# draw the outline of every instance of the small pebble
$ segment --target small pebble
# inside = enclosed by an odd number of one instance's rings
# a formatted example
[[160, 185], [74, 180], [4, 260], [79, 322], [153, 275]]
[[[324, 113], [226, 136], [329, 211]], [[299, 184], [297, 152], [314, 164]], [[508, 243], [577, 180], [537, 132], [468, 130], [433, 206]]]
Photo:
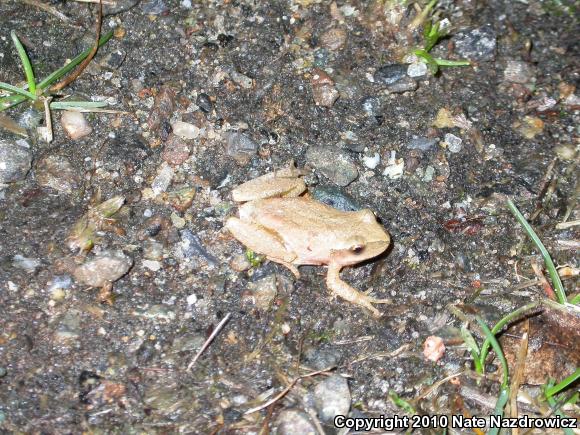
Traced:
[[79, 337], [81, 330], [81, 313], [77, 310], [71, 309], [73, 310], [68, 310], [60, 320], [60, 321], [57, 325], [55, 333], [55, 339], [62, 341], [66, 341], [75, 339]]
[[409, 77], [405, 77], [392, 84], [387, 86], [387, 90], [392, 93], [401, 93], [409, 91], [413, 91], [417, 89], [418, 85], [416, 81]]
[[142, 263], [143, 267], [155, 272], [159, 271], [161, 269], [162, 265], [159, 261], [151, 260], [143, 260]]
[[395, 151], [391, 151], [389, 158], [384, 169], [383, 174], [391, 179], [397, 179], [401, 177], [404, 172], [404, 168], [405, 164], [403, 159], [396, 159], [396, 155]]
[[457, 55], [468, 60], [479, 61], [491, 61], [495, 60], [497, 45], [497, 39], [496, 34], [491, 24], [487, 24], [481, 27], [469, 30], [458, 32], [452, 39], [455, 44], [455, 51]]
[[133, 260], [120, 251], [114, 253], [102, 254], [94, 258], [75, 268], [73, 272], [74, 277], [79, 283], [93, 287], [101, 287], [108, 283], [113, 282], [119, 279], [127, 273], [133, 264]]
[[117, 49], [106, 54], [103, 58], [99, 63], [102, 67], [111, 70], [117, 70], [123, 63], [126, 57], [126, 52], [122, 50]]
[[376, 70], [373, 77], [375, 82], [382, 84], [389, 85], [393, 84], [398, 81], [406, 77], [407, 71], [407, 66], [400, 64], [391, 64], [382, 67]]
[[270, 274], [270, 275], [248, 284], [248, 289], [255, 306], [261, 311], [267, 311], [271, 308], [272, 304], [276, 297], [277, 293], [277, 283], [276, 274]]
[[143, 317], [155, 320], [160, 320], [164, 321], [169, 322], [175, 319], [176, 315], [167, 304], [157, 304], [152, 306], [145, 311], [140, 313]]
[[170, 165], [166, 162], [163, 162], [158, 169], [158, 172], [151, 185], [151, 189], [155, 195], [159, 195], [160, 193], [165, 192], [171, 183], [174, 175], [174, 171]]
[[406, 144], [407, 148], [412, 149], [417, 149], [423, 151], [427, 151], [437, 144], [438, 140], [437, 138], [416, 137]]
[[141, 3], [141, 8], [145, 14], [154, 15], [160, 15], [164, 13], [169, 10], [169, 9], [164, 0], [146, 0]]
[[187, 160], [191, 152], [191, 147], [180, 135], [174, 134], [170, 134], [164, 147], [162, 154], [162, 159], [166, 162], [173, 166], [178, 166]]
[[339, 93], [334, 86], [334, 82], [329, 75], [322, 70], [318, 69], [314, 69], [310, 83], [311, 82], [313, 97], [316, 105], [324, 107], [331, 107], [339, 97]]
[[347, 416], [351, 403], [351, 394], [349, 389], [347, 380], [341, 376], [337, 375], [332, 375], [321, 382], [316, 386], [313, 392], [314, 405], [321, 420], [325, 422], [331, 422], [337, 414]]
[[274, 425], [276, 428], [276, 435], [294, 435], [298, 434], [305, 435], [318, 435], [318, 431], [305, 412], [295, 409], [289, 408], [291, 409], [285, 409], [281, 411], [276, 420]]
[[200, 93], [196, 99], [196, 103], [200, 110], [206, 113], [210, 113], [213, 109], [213, 103], [210, 98], [208, 94], [204, 93]]
[[407, 75], [410, 77], [416, 78], [426, 76], [428, 72], [428, 67], [426, 63], [421, 61], [419, 61], [409, 65], [407, 71]]
[[325, 146], [312, 146], [307, 150], [306, 157], [306, 161], [334, 183], [340, 186], [345, 187], [355, 180], [358, 176], [358, 171], [356, 166], [352, 161], [349, 155], [343, 151], [333, 147]]
[[370, 117], [376, 117], [381, 115], [381, 110], [382, 106], [379, 98], [372, 96], [364, 98], [361, 102], [361, 106], [366, 115]]
[[463, 145], [462, 144], [462, 139], [450, 133], [447, 133], [444, 138], [444, 142], [447, 144], [447, 148], [450, 152], [455, 153], [459, 153], [462, 149]]
[[172, 124], [173, 133], [183, 139], [194, 139], [198, 138], [200, 133], [200, 129], [194, 125], [190, 123], [179, 121], [177, 121]]
[[335, 51], [341, 48], [345, 43], [347, 35], [346, 31], [342, 28], [332, 28], [325, 32], [320, 38], [320, 45], [330, 50]]
[[24, 139], [20, 139], [15, 141], [0, 140], [0, 184], [9, 183], [19, 181], [24, 179], [31, 167], [32, 157], [29, 144]]
[[445, 352], [445, 346], [442, 338], [435, 336], [430, 336], [425, 340], [423, 353], [425, 358], [430, 361], [435, 362], [442, 358]]
[[68, 159], [65, 157], [57, 155], [49, 155], [38, 162], [36, 169], [36, 179], [39, 185], [44, 187], [48, 187], [64, 194], [71, 194], [78, 188], [80, 181], [79, 177]]
[[66, 133], [71, 139], [76, 140], [86, 136], [92, 133], [92, 129], [86, 120], [82, 112], [72, 111], [64, 111], [61, 117], [61, 124], [63, 128]]
[[351, 211], [360, 210], [360, 205], [349, 195], [345, 193], [340, 189], [334, 186], [316, 186], [308, 190], [314, 199], [342, 211]]
[[376, 152], [372, 155], [364, 155], [362, 159], [365, 166], [370, 169], [375, 169], [378, 165], [380, 162], [380, 157], [379, 153]]
[[24, 270], [29, 273], [33, 273], [37, 268], [41, 266], [41, 261], [35, 258], [28, 258], [18, 254], [13, 256], [12, 263], [13, 267]]
[[504, 71], [504, 76], [505, 80], [510, 82], [523, 84], [530, 83], [535, 81], [535, 72], [532, 66], [526, 62], [522, 61], [508, 60], [506, 67]]
[[251, 138], [244, 133], [236, 132], [230, 132], [223, 134], [226, 141], [226, 151], [229, 156], [233, 157], [236, 162], [242, 166], [247, 164], [253, 156], [255, 156], [258, 150], [258, 144]]

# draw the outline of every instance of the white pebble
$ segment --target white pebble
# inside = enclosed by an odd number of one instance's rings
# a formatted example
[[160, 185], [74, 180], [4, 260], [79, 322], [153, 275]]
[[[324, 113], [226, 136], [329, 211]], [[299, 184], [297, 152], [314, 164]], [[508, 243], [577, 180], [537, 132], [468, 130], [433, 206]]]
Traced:
[[462, 143], [462, 139], [448, 132], [445, 136], [444, 141], [447, 145], [448, 150], [453, 153], [459, 153], [463, 147]]
[[378, 153], [374, 153], [374, 155], [372, 156], [366, 156], [368, 155], [363, 156], [363, 161], [364, 165], [370, 169], [375, 169], [378, 165], [380, 162], [380, 156]]
[[73, 111], [64, 111], [61, 117], [61, 124], [64, 130], [71, 139], [76, 140], [92, 133], [92, 129], [81, 112]]

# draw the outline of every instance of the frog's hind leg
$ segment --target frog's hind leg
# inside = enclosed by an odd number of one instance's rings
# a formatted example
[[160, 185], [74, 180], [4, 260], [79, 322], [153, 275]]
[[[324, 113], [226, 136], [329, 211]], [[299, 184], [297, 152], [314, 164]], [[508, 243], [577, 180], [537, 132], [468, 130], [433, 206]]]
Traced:
[[270, 260], [286, 266], [298, 279], [300, 277], [298, 270], [291, 262], [296, 259], [296, 255], [287, 250], [282, 240], [277, 234], [258, 225], [248, 223], [235, 217], [230, 217], [226, 222], [226, 227], [238, 241], [257, 253], [264, 254]]
[[350, 302], [361, 306], [371, 311], [374, 317], [381, 317], [381, 313], [371, 304], [387, 303], [391, 301], [384, 299], [379, 299], [372, 297], [368, 294], [359, 291], [354, 288], [341, 279], [339, 274], [342, 267], [337, 265], [330, 264], [328, 267], [327, 279], [326, 279], [328, 288], [336, 295]]

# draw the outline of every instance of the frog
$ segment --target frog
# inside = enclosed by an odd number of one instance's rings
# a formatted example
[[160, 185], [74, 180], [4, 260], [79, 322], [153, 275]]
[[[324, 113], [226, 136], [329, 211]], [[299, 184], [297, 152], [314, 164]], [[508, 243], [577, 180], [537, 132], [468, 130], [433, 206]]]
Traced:
[[225, 225], [234, 238], [253, 251], [288, 268], [298, 280], [301, 276], [298, 267], [304, 265], [327, 266], [326, 284], [333, 297], [338, 297], [369, 310], [374, 317], [378, 318], [382, 315], [373, 304], [390, 303], [388, 299], [375, 298], [370, 292], [361, 292], [341, 279], [340, 272], [345, 267], [352, 266], [373, 258], [384, 252], [390, 245], [390, 234], [378, 223], [374, 213], [369, 209], [354, 211], [342, 211], [310, 198], [303, 177], [309, 172], [290, 164], [285, 168], [274, 171], [248, 181], [231, 190], [233, 200], [241, 204], [238, 211], [239, 217], [232, 216], [227, 219]]

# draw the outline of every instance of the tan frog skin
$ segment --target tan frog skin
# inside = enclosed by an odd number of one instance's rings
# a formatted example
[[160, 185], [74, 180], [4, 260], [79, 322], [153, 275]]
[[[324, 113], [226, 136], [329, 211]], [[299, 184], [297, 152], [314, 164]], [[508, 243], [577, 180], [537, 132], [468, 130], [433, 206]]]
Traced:
[[270, 260], [286, 266], [299, 278], [298, 265], [328, 265], [328, 271], [326, 280], [327, 286], [334, 294], [352, 303], [357, 304], [370, 310], [374, 316], [380, 317], [380, 313], [372, 304], [388, 303], [387, 300], [377, 299], [352, 287], [340, 279], [339, 273], [343, 267], [353, 265], [374, 257], [386, 250], [390, 243], [390, 236], [377, 221], [372, 211], [367, 209], [353, 212], [341, 211], [309, 198], [300, 196], [307, 188], [301, 177], [305, 172], [292, 166], [246, 182], [232, 191], [233, 199], [240, 202], [248, 201], [239, 208], [239, 218], [232, 217], [227, 220], [226, 226], [236, 239], [254, 251], [267, 256]]

